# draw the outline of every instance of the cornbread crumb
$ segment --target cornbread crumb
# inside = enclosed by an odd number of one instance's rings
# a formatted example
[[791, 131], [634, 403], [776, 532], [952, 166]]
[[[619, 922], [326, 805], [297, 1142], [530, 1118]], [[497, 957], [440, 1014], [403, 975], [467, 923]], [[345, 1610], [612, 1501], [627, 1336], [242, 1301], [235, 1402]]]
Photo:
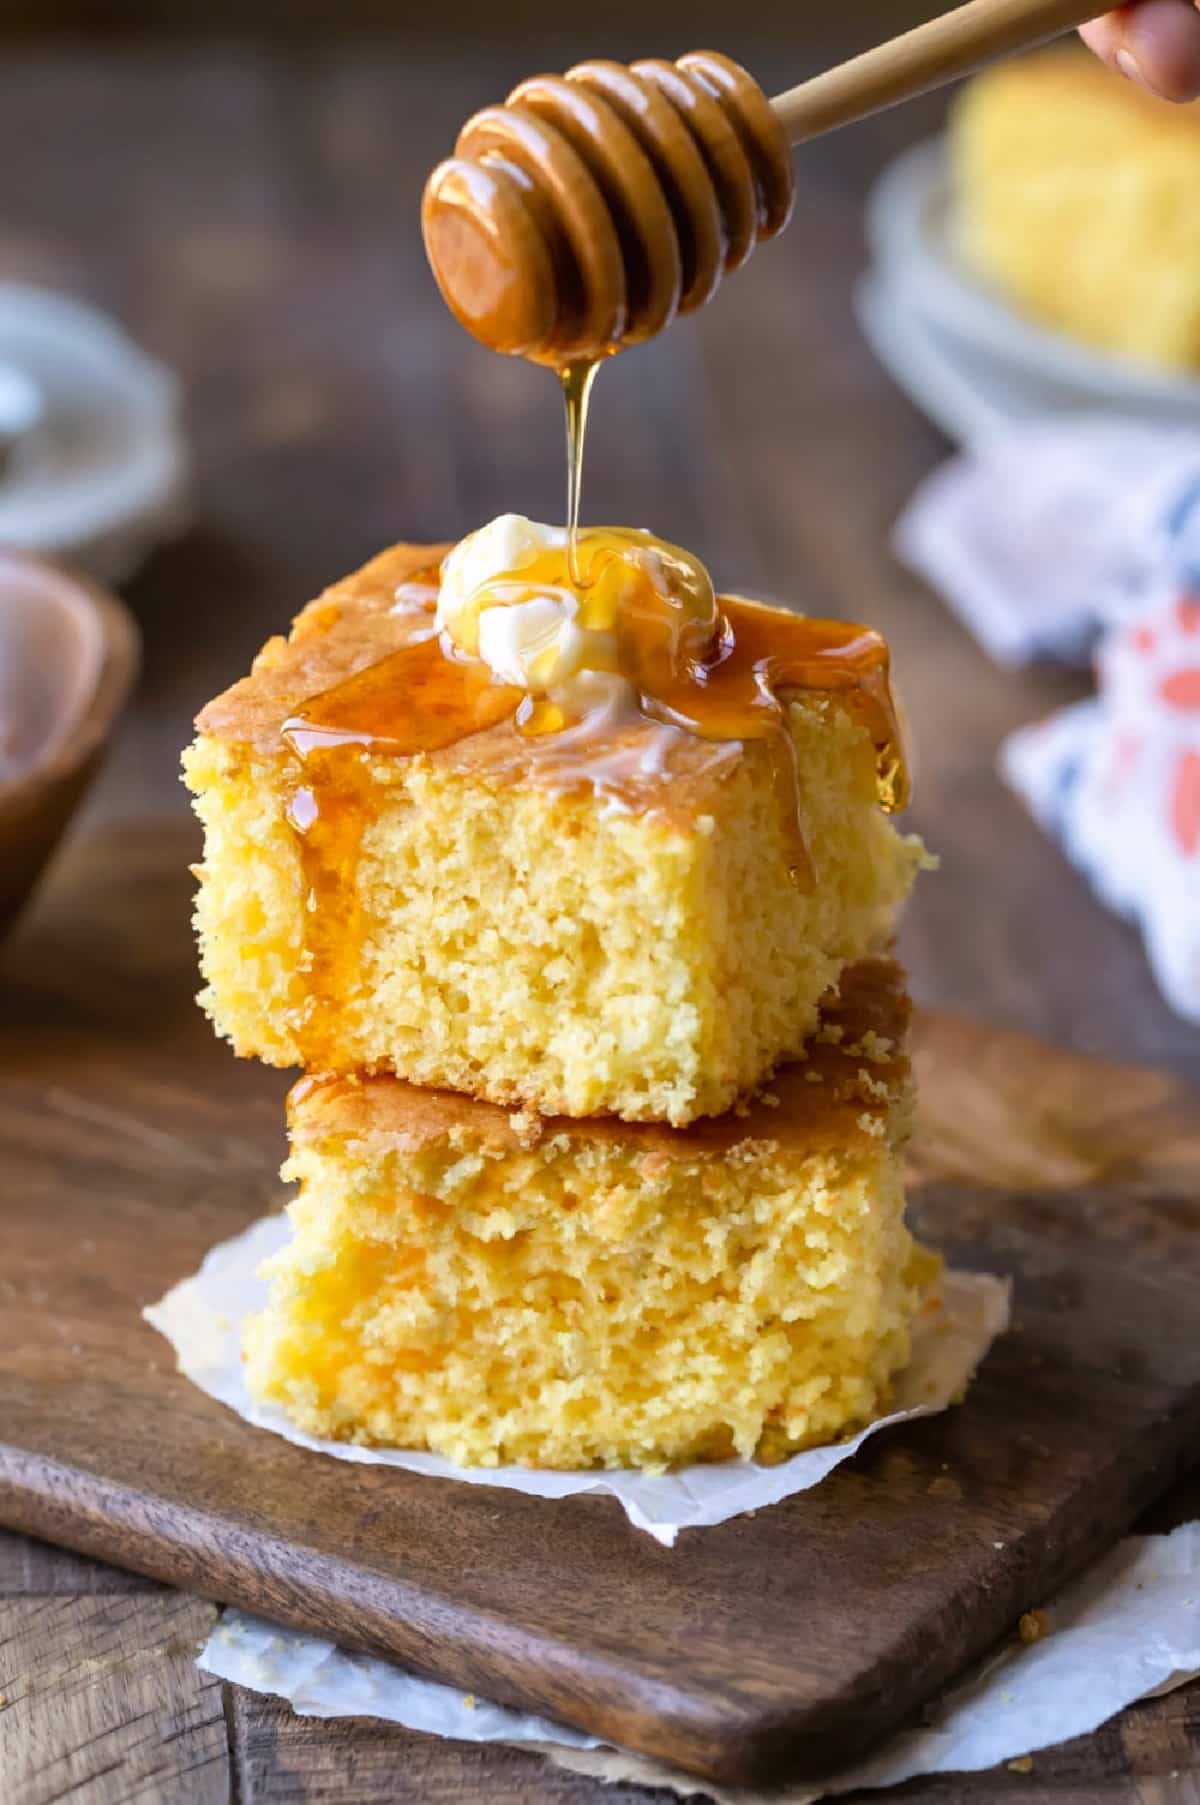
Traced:
[[[669, 776], [642, 776], [644, 807], [616, 808], [589, 786], [559, 789], [545, 778], [557, 735], [521, 737], [507, 721], [430, 754], [362, 756], [358, 765], [368, 819], [339, 905], [356, 952], [328, 1010], [319, 1066], [334, 1073], [383, 1072], [551, 1115], [615, 1114], [629, 1120], [687, 1121], [722, 1112], [800, 1050], [842, 968], [890, 943], [898, 910], [926, 856], [878, 808], [876, 755], [867, 730], [827, 696], [806, 695], [789, 703], [806, 839], [817, 878], [808, 890], [791, 880], [786, 826], [765, 742], [714, 744], [682, 732], [673, 743]], [[303, 837], [287, 820], [298, 768], [280, 738], [283, 724], [308, 698], [384, 654], [399, 627], [390, 610], [397, 585], [440, 558], [446, 547], [397, 547], [332, 589], [256, 660], [252, 674], [205, 709], [183, 766], [206, 836], [196, 914], [205, 984], [200, 1001], [238, 1053], [284, 1066], [306, 1063], [302, 1028], [315, 975], [306, 922], [315, 900], [303, 866]], [[657, 726], [638, 721], [594, 745], [595, 759], [630, 756]]]
[[960, 1483], [951, 1476], [943, 1473], [931, 1481], [927, 1489], [927, 1494], [932, 1497], [952, 1501], [960, 1501], [964, 1495]]
[[1053, 327], [1106, 350], [1169, 367], [1200, 368], [1200, 107], [1174, 107], [1121, 78], [1081, 51], [1056, 49], [994, 67], [969, 83], [953, 115], [951, 139], [957, 196], [959, 241], [965, 260], [1026, 312]]
[[[461, 1464], [649, 1468], [736, 1455], [771, 1460], [850, 1431], [877, 1416], [908, 1353], [911, 1321], [928, 1295], [938, 1262], [915, 1247], [905, 1226], [901, 1163], [911, 1113], [909, 1062], [897, 1051], [884, 1092], [865, 1102], [857, 1065], [828, 1042], [811, 1053], [824, 1082], [812, 1088], [802, 1066], [778, 1074], [776, 1108], [758, 1102], [682, 1130], [603, 1119], [550, 1121], [535, 1144], [521, 1141], [502, 1109], [380, 1077], [350, 1086], [335, 1078], [303, 1080], [292, 1093], [289, 1176], [299, 1181], [291, 1243], [268, 1264], [270, 1304], [246, 1329], [247, 1381], [254, 1396], [281, 1404], [305, 1432], [359, 1442], [432, 1449]], [[908, 1009], [897, 966], [882, 959], [855, 966], [830, 1010], [852, 1022], [854, 1035], [875, 1023], [899, 1046]]]
[[514, 1135], [522, 1146], [533, 1146], [542, 1134], [542, 1118], [527, 1108], [513, 1112], [509, 1117], [509, 1124]]

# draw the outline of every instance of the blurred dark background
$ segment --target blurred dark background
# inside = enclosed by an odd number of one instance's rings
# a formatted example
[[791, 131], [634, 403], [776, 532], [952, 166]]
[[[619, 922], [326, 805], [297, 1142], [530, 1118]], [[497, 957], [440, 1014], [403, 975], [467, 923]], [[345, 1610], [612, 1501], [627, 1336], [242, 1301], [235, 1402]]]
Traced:
[[[60, 34], [125, 39], [141, 36], [251, 34], [285, 40], [365, 33], [387, 36], [503, 38], [560, 35], [591, 39], [608, 49], [618, 33], [634, 35], [646, 54], [698, 45], [697, 33], [716, 33], [727, 44], [740, 32], [745, 38], [775, 36], [796, 42], [826, 29], [829, 20], [816, 21], [817, 7], [792, 0], [759, 0], [751, 6], [716, 0], [608, 0], [589, 15], [586, 7], [543, 0], [509, 0], [503, 5], [484, 0], [447, 0], [446, 4], [415, 5], [377, 0], [7, 0], [0, 26], [4, 37], [33, 39]], [[915, 0], [858, 0], [854, 6], [827, 9], [863, 34], [863, 42], [944, 9]]]

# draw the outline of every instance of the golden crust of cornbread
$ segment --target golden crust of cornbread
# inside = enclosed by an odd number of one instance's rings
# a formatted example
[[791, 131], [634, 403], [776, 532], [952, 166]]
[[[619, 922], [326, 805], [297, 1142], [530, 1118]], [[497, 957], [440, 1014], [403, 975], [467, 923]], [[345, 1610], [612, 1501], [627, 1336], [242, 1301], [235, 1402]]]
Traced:
[[270, 1306], [246, 1328], [247, 1382], [257, 1398], [282, 1405], [305, 1432], [359, 1442], [430, 1449], [462, 1464], [648, 1468], [735, 1455], [773, 1459], [851, 1431], [885, 1408], [893, 1375], [906, 1363], [913, 1315], [927, 1302], [938, 1263], [913, 1245], [904, 1223], [901, 1159], [911, 1111], [908, 1060], [895, 1041], [908, 1012], [896, 966], [874, 961], [847, 975], [845, 1003], [832, 1005], [805, 1061], [778, 1076], [747, 1112], [682, 1130], [590, 1120], [508, 1121], [499, 1109], [384, 1079], [303, 1081], [291, 1100], [293, 1241], [269, 1263]]
[[1200, 107], [1174, 107], [1117, 76], [1081, 51], [1058, 49], [998, 66], [974, 79], [953, 114], [951, 141], [958, 202], [958, 236], [970, 264], [1033, 316], [1075, 337], [1132, 358], [1175, 367], [1200, 368]]
[[[276, 760], [281, 754], [280, 733], [284, 723], [308, 700], [382, 659], [397, 647], [402, 626], [389, 612], [398, 585], [440, 564], [453, 545], [399, 544], [385, 550], [356, 572], [331, 586], [296, 617], [290, 637], [269, 640], [254, 662], [251, 673], [207, 705], [196, 720], [198, 734]], [[538, 783], [542, 768], [557, 763], [556, 735], [522, 736], [507, 721], [404, 763], [422, 763], [432, 773], [453, 773], [503, 787]], [[673, 746], [669, 786], [650, 774], [645, 781], [646, 794], [660, 816], [689, 827], [712, 801], [713, 745], [683, 734]], [[596, 761], [618, 757], [649, 737], [651, 724], [635, 719], [597, 732], [589, 743], [589, 756]]]
[[[320, 1063], [336, 1073], [381, 1072], [550, 1115], [602, 1114], [680, 1124], [723, 1111], [802, 1045], [843, 966], [886, 945], [923, 854], [918, 842], [901, 836], [877, 807], [875, 754], [866, 731], [826, 697], [804, 696], [788, 707], [816, 881], [808, 892], [793, 885], [778, 794], [764, 743], [717, 745], [683, 733], [673, 740], [669, 776], [648, 772], [636, 808], [615, 808], [586, 785], [565, 790], [540, 780], [541, 763], [556, 758], [555, 735], [526, 739], [506, 723], [429, 755], [364, 757], [371, 805], [353, 884], [362, 945], [353, 981], [333, 1012]], [[238, 1053], [286, 1066], [305, 1063], [295, 1023], [306, 999], [306, 884], [299, 841], [285, 814], [296, 771], [279, 729], [304, 701], [387, 654], [401, 629], [390, 611], [397, 583], [437, 562], [446, 547], [395, 546], [301, 613], [289, 639], [269, 642], [248, 676], [205, 709], [184, 770], [207, 834], [196, 915], [206, 987], [200, 1000]], [[638, 722], [588, 744], [593, 761], [611, 756], [653, 729]]]
[[835, 1151], [881, 1134], [899, 1089], [910, 1078], [906, 1043], [912, 1010], [899, 965], [889, 957], [863, 960], [846, 971], [837, 994], [825, 999], [819, 1032], [807, 1043], [802, 1058], [778, 1070], [763, 1088], [720, 1117], [700, 1118], [682, 1129], [652, 1122], [628, 1124], [612, 1117], [552, 1118], [508, 1110], [449, 1091], [425, 1089], [389, 1077], [312, 1075], [297, 1081], [287, 1099], [291, 1147], [318, 1146], [332, 1136], [414, 1151], [442, 1141], [499, 1156], [518, 1153], [565, 1135], [575, 1144], [615, 1145], [674, 1160], [713, 1159], [751, 1155], [762, 1145], [807, 1153]]
[[333, 584], [296, 614], [290, 635], [270, 638], [255, 659], [250, 673], [206, 705], [196, 719], [197, 732], [274, 757], [280, 753], [280, 729], [305, 701], [387, 656], [398, 644], [397, 621], [389, 614], [396, 586], [439, 564], [452, 548], [452, 543], [422, 544], [397, 543], [370, 560], [357, 571]]

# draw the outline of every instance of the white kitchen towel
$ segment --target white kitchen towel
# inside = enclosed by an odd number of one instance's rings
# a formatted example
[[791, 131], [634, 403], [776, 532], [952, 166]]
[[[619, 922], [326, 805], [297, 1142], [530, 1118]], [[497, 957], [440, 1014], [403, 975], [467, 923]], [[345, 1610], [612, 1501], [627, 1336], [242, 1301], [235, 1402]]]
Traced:
[[1106, 634], [1097, 655], [1098, 694], [1012, 735], [1001, 749], [1001, 771], [1046, 831], [1054, 835], [1106, 904], [1139, 924], [1154, 977], [1167, 1001], [1183, 1018], [1200, 1024], [1200, 583], [1195, 596], [1167, 597]]
[[1045, 657], [1084, 663], [1100, 629], [1191, 588], [1200, 591], [1200, 435], [1190, 429], [1143, 426], [1091, 414], [1048, 418], [998, 433], [946, 463], [919, 488], [895, 527], [897, 555], [934, 585], [996, 662], [1015, 667]]
[[896, 530], [898, 551], [939, 588], [997, 661], [1016, 665], [1045, 654], [1076, 659], [1092, 648], [1097, 694], [1013, 735], [1001, 749], [1001, 772], [1106, 903], [1140, 926], [1154, 976], [1167, 1001], [1183, 1018], [1200, 1023], [1200, 434], [1125, 424], [1090, 416], [1042, 422], [1001, 434], [951, 462], [918, 493]]

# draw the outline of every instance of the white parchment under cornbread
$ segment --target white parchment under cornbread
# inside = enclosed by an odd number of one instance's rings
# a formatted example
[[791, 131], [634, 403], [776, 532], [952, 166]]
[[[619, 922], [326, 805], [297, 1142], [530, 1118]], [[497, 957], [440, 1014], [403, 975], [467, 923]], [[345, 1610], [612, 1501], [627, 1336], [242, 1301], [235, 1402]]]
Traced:
[[1122, 1541], [1038, 1614], [1039, 1638], [1028, 1645], [1017, 1637], [985, 1658], [923, 1713], [921, 1725], [888, 1738], [873, 1755], [824, 1779], [773, 1792], [718, 1786], [538, 1717], [522, 1714], [418, 1677], [382, 1660], [343, 1651], [327, 1641], [228, 1611], [199, 1657], [201, 1668], [227, 1681], [285, 1697], [300, 1715], [373, 1717], [460, 1741], [500, 1741], [536, 1751], [556, 1764], [608, 1781], [666, 1788], [685, 1798], [699, 1792], [719, 1805], [801, 1805], [828, 1794], [895, 1785], [915, 1775], [984, 1770], [1007, 1760], [1024, 1764], [1030, 1753], [1091, 1731], [1134, 1700], [1166, 1692], [1196, 1677], [1200, 1664], [1200, 1522], [1192, 1522], [1166, 1536], [1130, 1537]]
[[711, 1526], [814, 1487], [880, 1428], [943, 1410], [960, 1397], [992, 1342], [1009, 1324], [1009, 1283], [988, 1274], [946, 1272], [941, 1279], [941, 1307], [925, 1313], [914, 1326], [911, 1361], [896, 1382], [893, 1410], [851, 1438], [800, 1453], [774, 1466], [738, 1461], [695, 1465], [656, 1475], [635, 1471], [546, 1471], [512, 1466], [464, 1468], [432, 1453], [364, 1446], [309, 1437], [295, 1427], [280, 1408], [256, 1403], [246, 1391], [241, 1354], [241, 1324], [248, 1315], [264, 1308], [267, 1287], [257, 1270], [286, 1240], [289, 1230], [285, 1215], [263, 1217], [240, 1235], [211, 1249], [197, 1274], [182, 1281], [143, 1314], [174, 1347], [179, 1370], [204, 1391], [253, 1425], [280, 1435], [295, 1444], [345, 1460], [392, 1465], [430, 1477], [505, 1487], [552, 1500], [583, 1492], [606, 1492], [617, 1498], [633, 1526], [671, 1547], [680, 1530]]
[[[329, 1641], [229, 1610], [200, 1656], [201, 1667], [224, 1680], [284, 1697], [301, 1715], [373, 1717], [451, 1739], [512, 1743], [600, 1779], [669, 1788], [684, 1798], [700, 1791], [719, 1805], [799, 1805], [831, 1793], [893, 1785], [916, 1774], [984, 1769], [1091, 1730], [1136, 1699], [1180, 1685], [1200, 1671], [1200, 1522], [1164, 1537], [1127, 1537], [1039, 1614], [1039, 1637], [1029, 1645], [1017, 1638], [988, 1656], [924, 1713], [921, 1725], [888, 1739], [876, 1753], [851, 1769], [775, 1793], [718, 1787], [543, 1718], [513, 1711], [410, 1673], [389, 1662], [341, 1650]], [[500, 1485], [551, 1498], [600, 1489], [618, 1497], [631, 1522], [670, 1546], [681, 1529], [716, 1523], [816, 1485], [879, 1427], [942, 1410], [958, 1398], [1009, 1315], [1008, 1285], [990, 1275], [947, 1272], [942, 1281], [943, 1309], [917, 1326], [912, 1361], [897, 1383], [896, 1411], [847, 1442], [802, 1453], [774, 1468], [736, 1462], [661, 1475], [456, 1468], [438, 1456], [317, 1441], [295, 1430], [282, 1412], [251, 1402], [241, 1377], [240, 1328], [244, 1315], [261, 1307], [265, 1287], [256, 1270], [288, 1234], [286, 1217], [275, 1214], [211, 1250], [200, 1269], [144, 1313], [174, 1346], [180, 1371], [247, 1421], [336, 1458], [393, 1465], [442, 1478]]]

